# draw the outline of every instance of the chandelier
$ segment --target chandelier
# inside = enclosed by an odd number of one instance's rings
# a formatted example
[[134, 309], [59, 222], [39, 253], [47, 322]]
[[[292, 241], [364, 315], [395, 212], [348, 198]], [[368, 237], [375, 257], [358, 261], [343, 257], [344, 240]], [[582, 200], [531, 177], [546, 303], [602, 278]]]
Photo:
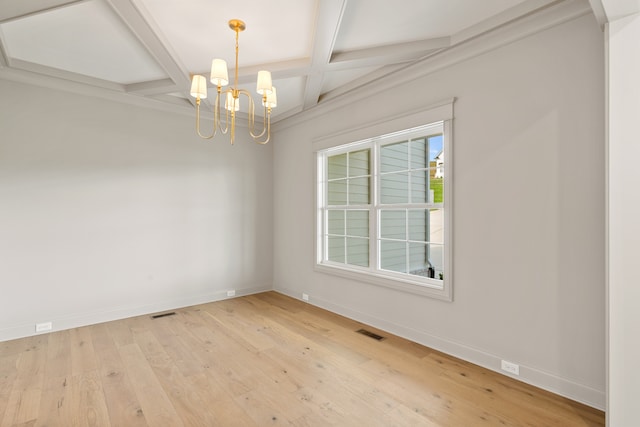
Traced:
[[[248, 100], [248, 127], [250, 136], [258, 143], [265, 144], [270, 140], [271, 110], [277, 106], [276, 89], [272, 84], [270, 71], [259, 71], [257, 78], [257, 93], [261, 95], [264, 112], [261, 133], [256, 133], [255, 126], [255, 108], [253, 98], [248, 91], [238, 88], [238, 57], [239, 47], [238, 40], [240, 32], [246, 29], [245, 23], [237, 19], [233, 19], [228, 22], [229, 27], [235, 32], [235, 77], [234, 84], [230, 89], [221, 89], [229, 83], [227, 64], [223, 59], [212, 59], [210, 82], [217, 87], [216, 99], [213, 105], [213, 132], [209, 135], [203, 135], [200, 130], [200, 108], [201, 100], [207, 98], [207, 85], [206, 78], [201, 75], [193, 75], [190, 93], [196, 100], [196, 132], [201, 138], [212, 139], [219, 130], [222, 134], [230, 133], [230, 143], [234, 144], [235, 136], [236, 113], [240, 110], [240, 95], [245, 95]], [[220, 105], [224, 98], [224, 106]]]

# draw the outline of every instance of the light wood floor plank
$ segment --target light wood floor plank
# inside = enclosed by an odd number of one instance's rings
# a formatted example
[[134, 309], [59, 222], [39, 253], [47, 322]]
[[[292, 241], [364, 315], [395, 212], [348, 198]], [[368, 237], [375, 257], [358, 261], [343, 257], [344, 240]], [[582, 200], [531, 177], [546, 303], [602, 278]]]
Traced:
[[19, 353], [9, 354], [3, 356], [0, 352], [0, 421], [3, 420], [8, 404], [12, 389], [17, 377], [17, 366], [19, 355]]
[[62, 331], [58, 333], [48, 334], [47, 360], [45, 367], [45, 379], [38, 417], [35, 426], [57, 426], [62, 427], [70, 425], [74, 415], [72, 387], [71, 344], [69, 331]]
[[91, 334], [92, 327], [83, 327], [69, 330], [70, 335], [71, 357], [72, 375], [78, 375], [97, 370], [97, 362], [93, 346]]
[[47, 335], [32, 338], [27, 340], [27, 345], [24, 351], [20, 353], [16, 363], [17, 374], [7, 401], [5, 413], [2, 421], [2, 425], [15, 425], [34, 424], [37, 419], [39, 412], [40, 401], [42, 396], [47, 350]]
[[[290, 425], [295, 426], [410, 426], [445, 427], [471, 426], [604, 427], [604, 413], [450, 356], [274, 292], [265, 293], [174, 310], [176, 314], [155, 319], [144, 316], [0, 343], [0, 427], [30, 426], [185, 427]], [[363, 328], [386, 337], [379, 342], [354, 331]]]
[[120, 356], [118, 347], [107, 325], [95, 325], [92, 329], [92, 339], [104, 393], [104, 397], [110, 416], [112, 426], [142, 427], [148, 426], [143, 411], [135, 393], [132, 383], [126, 371], [126, 367]]
[[98, 426], [111, 427], [110, 418], [104, 396], [104, 392], [98, 371], [86, 371], [72, 377], [73, 415], [73, 420], [71, 425], [81, 427], [89, 427]]
[[180, 417], [176, 412], [171, 401], [162, 387], [160, 382], [152, 368], [137, 344], [129, 344], [120, 346], [119, 351], [127, 372], [131, 380], [145, 418], [150, 426], [165, 427], [179, 427], [184, 425]]

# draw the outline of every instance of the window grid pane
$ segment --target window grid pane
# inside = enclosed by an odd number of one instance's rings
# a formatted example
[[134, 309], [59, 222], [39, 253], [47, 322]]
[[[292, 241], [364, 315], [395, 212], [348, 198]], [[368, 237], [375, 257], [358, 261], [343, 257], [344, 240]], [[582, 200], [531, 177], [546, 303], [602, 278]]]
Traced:
[[347, 248], [346, 263], [348, 264], [361, 266], [365, 267], [369, 267], [369, 239], [363, 238], [347, 237], [346, 241], [347, 243]]
[[427, 191], [427, 186], [429, 181], [427, 175], [427, 170], [423, 170], [419, 171], [413, 171], [410, 176], [411, 180], [411, 203], [428, 203], [432, 201], [433, 197]]
[[371, 179], [370, 174], [370, 161], [371, 149], [366, 149], [327, 157], [327, 205], [332, 206], [361, 205], [370, 204], [371, 197], [370, 184]]
[[392, 204], [409, 203], [409, 176], [407, 172], [401, 172], [399, 173], [394, 173], [382, 175], [380, 179], [381, 193], [381, 204]]
[[369, 238], [369, 212], [365, 210], [350, 210], [346, 212], [346, 235], [350, 236], [365, 237]]
[[349, 196], [348, 205], [361, 205], [370, 203], [370, 181], [369, 177], [363, 177], [359, 178], [355, 178], [349, 179]]
[[407, 273], [407, 246], [405, 242], [384, 240], [380, 240], [380, 257], [381, 269], [403, 273]]
[[327, 164], [328, 180], [344, 178], [347, 176], [347, 154], [346, 153], [342, 154], [328, 157]]
[[407, 140], [399, 143], [388, 144], [381, 147], [380, 152], [381, 173], [400, 171], [404, 171], [408, 169], [409, 159], [409, 145]]
[[327, 256], [329, 261], [341, 263], [345, 263], [345, 238], [341, 236], [328, 236], [327, 241], [328, 248], [328, 252]]
[[411, 150], [411, 169], [425, 169], [428, 167], [427, 162], [427, 142], [426, 138], [413, 139], [410, 146]]
[[328, 210], [328, 222], [327, 226], [328, 230], [328, 234], [339, 235], [343, 235], [345, 228], [345, 214], [344, 210]]
[[429, 232], [427, 241], [430, 243], [435, 243], [444, 244], [444, 209], [429, 209]]
[[428, 251], [428, 245], [423, 243], [409, 243], [409, 274], [427, 277], [433, 277], [433, 269], [428, 261], [429, 254]]
[[369, 267], [369, 210], [327, 209], [327, 234], [325, 237], [327, 244], [327, 259], [330, 261], [345, 264]]
[[366, 176], [370, 175], [370, 149], [361, 150], [349, 153], [349, 177]]
[[327, 198], [328, 202], [328, 205], [332, 206], [347, 205], [347, 179], [340, 179], [342, 180], [332, 181], [328, 182], [328, 194]]
[[380, 236], [384, 239], [393, 239], [406, 240], [406, 210], [382, 210], [380, 213]]
[[429, 233], [429, 226], [427, 214], [427, 210], [422, 209], [422, 210], [413, 209], [408, 211], [408, 228], [409, 240], [416, 241], [427, 242]]
[[431, 168], [429, 171], [430, 178], [429, 179], [429, 191], [431, 196], [430, 203], [444, 203], [444, 167], [438, 168]]

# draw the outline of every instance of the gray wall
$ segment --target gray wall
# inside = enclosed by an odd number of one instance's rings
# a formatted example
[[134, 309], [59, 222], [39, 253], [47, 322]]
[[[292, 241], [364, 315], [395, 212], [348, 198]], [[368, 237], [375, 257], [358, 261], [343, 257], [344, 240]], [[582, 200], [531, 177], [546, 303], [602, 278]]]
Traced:
[[239, 139], [232, 148], [226, 140], [206, 143], [195, 136], [193, 118], [0, 80], [0, 340], [34, 334], [34, 323], [52, 321], [54, 330], [223, 298], [234, 288], [238, 295], [272, 288], [272, 145], [260, 146]]
[[[274, 231], [274, 288], [298, 298], [304, 293], [310, 295], [310, 302], [459, 356], [498, 371], [501, 358], [520, 365], [520, 379], [602, 408], [605, 400], [605, 358], [604, 111], [603, 34], [590, 14], [387, 89], [367, 98], [355, 91], [356, 102], [329, 107], [305, 119], [301, 116], [280, 126], [276, 135], [274, 159], [275, 224]], [[453, 303], [435, 300], [314, 271], [314, 140], [369, 125], [418, 110], [456, 96], [453, 132], [454, 192]]]

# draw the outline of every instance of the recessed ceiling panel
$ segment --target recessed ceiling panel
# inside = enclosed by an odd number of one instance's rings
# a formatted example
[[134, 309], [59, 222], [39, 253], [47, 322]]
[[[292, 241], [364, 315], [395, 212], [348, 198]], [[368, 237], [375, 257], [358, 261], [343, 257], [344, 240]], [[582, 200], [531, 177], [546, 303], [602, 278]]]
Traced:
[[349, 0], [341, 24], [335, 47], [335, 51], [346, 51], [449, 36], [491, 17], [524, 1], [523, 0], [404, 0], [400, 3], [386, 0]]
[[228, 20], [239, 19], [246, 23], [246, 30], [239, 33], [239, 67], [261, 64], [266, 64], [310, 57], [317, 4], [317, 0], [249, 0], [220, 2], [209, 0], [175, 1], [158, 0], [140, 0], [145, 7], [164, 37], [183, 64], [192, 73], [202, 73], [210, 69], [212, 59], [219, 58], [226, 60], [230, 70], [235, 66], [235, 32], [228, 27]]
[[277, 109], [274, 109], [273, 116], [276, 117], [281, 114], [297, 108], [302, 104], [304, 99], [305, 81], [304, 77], [293, 77], [291, 78], [274, 80], [273, 84], [277, 89], [278, 101], [278, 105]]
[[10, 58], [29, 62], [122, 84], [127, 84], [166, 78], [166, 74], [108, 5], [100, 0], [90, 0], [13, 20], [0, 24], [7, 53]]

